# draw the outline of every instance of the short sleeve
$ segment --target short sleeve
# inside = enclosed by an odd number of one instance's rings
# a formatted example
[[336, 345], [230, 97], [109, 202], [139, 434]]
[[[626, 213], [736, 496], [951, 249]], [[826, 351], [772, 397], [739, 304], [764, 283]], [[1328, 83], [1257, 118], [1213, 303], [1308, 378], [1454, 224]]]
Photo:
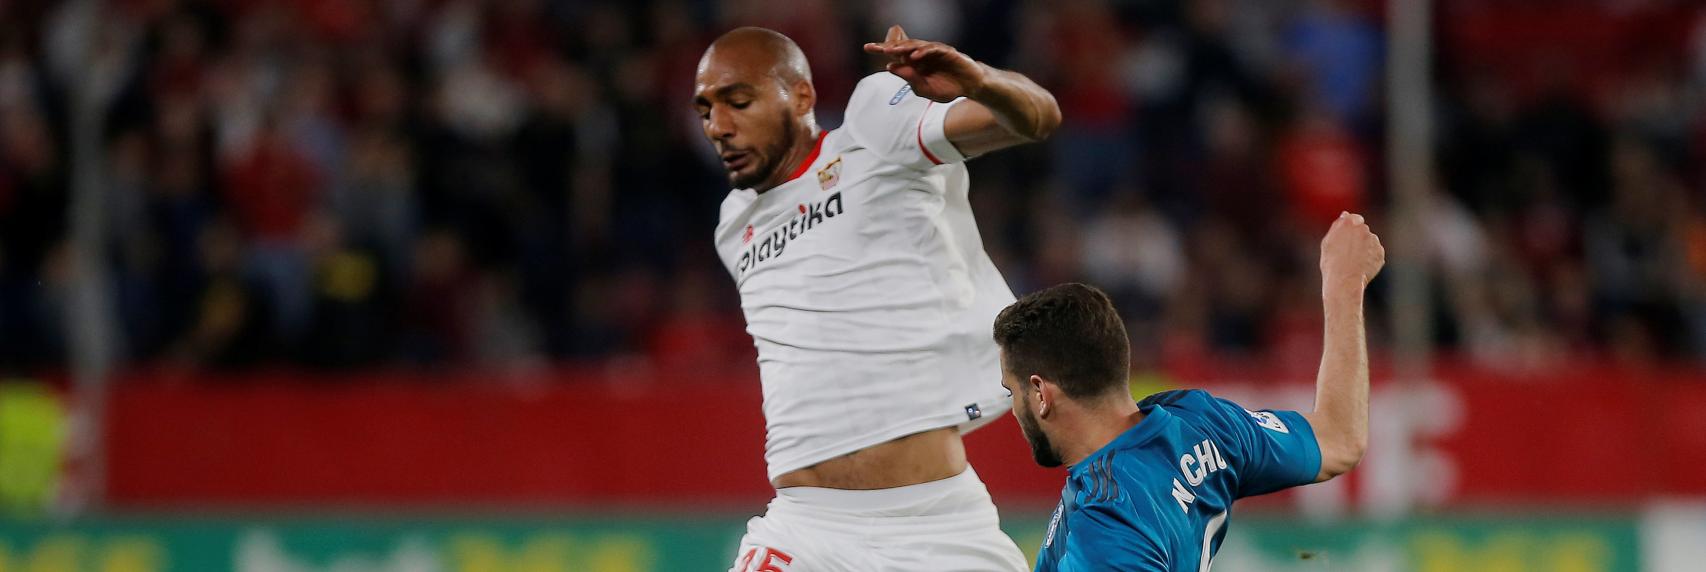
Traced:
[[1100, 505], [1087, 505], [1079, 508], [1073, 515], [1074, 519], [1068, 529], [1064, 550], [1056, 569], [1061, 572], [1117, 571], [1143, 572], [1163, 572], [1168, 570], [1166, 552], [1160, 541], [1140, 528], [1130, 519], [1123, 517], [1111, 507]]
[[961, 98], [945, 103], [939, 103], [913, 94], [909, 85], [899, 77], [887, 72], [879, 72], [861, 80], [849, 101], [843, 126], [858, 144], [877, 153], [884, 161], [920, 170], [943, 164], [964, 162], [967, 158], [946, 138], [945, 121], [949, 109], [965, 100]]
[[1176, 400], [1175, 407], [1197, 413], [1204, 422], [1202, 429], [1220, 437], [1230, 459], [1238, 469], [1237, 490], [1233, 492], [1239, 498], [1264, 494], [1291, 487], [1313, 483], [1320, 470], [1321, 454], [1314, 430], [1300, 413], [1287, 410], [1249, 410], [1231, 401], [1215, 397], [1202, 390], [1192, 390], [1183, 398]]

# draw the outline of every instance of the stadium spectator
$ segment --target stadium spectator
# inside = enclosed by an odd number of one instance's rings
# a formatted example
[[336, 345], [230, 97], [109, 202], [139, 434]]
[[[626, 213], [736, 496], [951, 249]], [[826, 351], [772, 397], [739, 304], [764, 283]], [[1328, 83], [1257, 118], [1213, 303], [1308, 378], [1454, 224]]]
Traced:
[[[65, 366], [63, 282], [72, 188], [73, 90], [85, 70], [101, 81], [104, 236], [121, 365], [173, 363], [210, 367], [453, 365], [638, 357], [715, 367], [748, 359], [733, 297], [709, 248], [715, 209], [727, 189], [688, 112], [684, 79], [708, 39], [740, 22], [794, 33], [814, 63], [824, 109], [836, 109], [870, 64], [848, 49], [894, 20], [942, 35], [977, 58], [1030, 73], [1060, 95], [1066, 123], [1049, 143], [999, 161], [971, 161], [985, 246], [1018, 291], [1080, 279], [1103, 286], [1126, 314], [1138, 365], [1176, 367], [1235, 356], [1281, 362], [1312, 352], [1308, 250], [1337, 210], [1366, 210], [1378, 226], [1390, 207], [1381, 120], [1384, 53], [1381, 3], [1357, 0], [1072, 2], [879, 2], [870, 6], [753, 0], [344, 2], [164, 2], [116, 2], [108, 15], [86, 1], [0, 3], [0, 375]], [[1435, 17], [1469, 22], [1436, 39], [1436, 186], [1423, 213], [1439, 347], [1473, 360], [1519, 367], [1567, 355], [1636, 360], [1706, 361], [1706, 9], [1693, 3], [1575, 2], [1559, 19], [1604, 16], [1592, 42], [1547, 54], [1504, 48], [1500, 19], [1534, 17], [1512, 0], [1441, 1]], [[1372, 331], [1388, 330], [1378, 295], [1370, 308]]]

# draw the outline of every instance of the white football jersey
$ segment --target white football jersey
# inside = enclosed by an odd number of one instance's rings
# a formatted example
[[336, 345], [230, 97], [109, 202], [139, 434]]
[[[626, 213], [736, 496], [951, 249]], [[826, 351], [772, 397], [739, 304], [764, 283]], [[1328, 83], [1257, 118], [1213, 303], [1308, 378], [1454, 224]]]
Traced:
[[993, 318], [1015, 298], [984, 250], [968, 200], [968, 178], [963, 155], [945, 138], [944, 117], [954, 101], [943, 105], [915, 95], [899, 77], [883, 72], [862, 79], [851, 98], [841, 127], [821, 135], [815, 150], [790, 181], [761, 194], [749, 189], [733, 190], [723, 202], [715, 237], [718, 254], [737, 284], [748, 327], [757, 347], [767, 428], [766, 459], [770, 478], [914, 433], [955, 425], [967, 432], [999, 417], [1011, 406], [1001, 383], [997, 349], [992, 337]]

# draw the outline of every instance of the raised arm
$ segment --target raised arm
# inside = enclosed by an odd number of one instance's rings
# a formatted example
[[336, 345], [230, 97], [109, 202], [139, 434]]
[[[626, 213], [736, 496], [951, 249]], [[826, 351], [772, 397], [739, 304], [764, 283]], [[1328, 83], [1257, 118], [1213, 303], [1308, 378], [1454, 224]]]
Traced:
[[1342, 213], [1329, 230], [1321, 245], [1321, 262], [1325, 326], [1323, 354], [1318, 376], [1314, 411], [1304, 415], [1313, 428], [1320, 446], [1322, 461], [1316, 482], [1324, 481], [1349, 471], [1360, 461], [1367, 446], [1369, 377], [1363, 306], [1365, 288], [1384, 265], [1385, 253], [1378, 237], [1372, 233], [1361, 215]]
[[953, 107], [946, 116], [944, 129], [949, 140], [965, 156], [975, 156], [1004, 148], [1046, 139], [1061, 122], [1061, 112], [1052, 94], [1019, 73], [998, 69], [975, 60], [944, 43], [910, 39], [898, 25], [891, 27], [884, 42], [864, 44], [865, 52], [888, 56], [887, 69], [910, 84], [915, 94], [939, 102], [947, 102], [963, 96], [969, 100]]

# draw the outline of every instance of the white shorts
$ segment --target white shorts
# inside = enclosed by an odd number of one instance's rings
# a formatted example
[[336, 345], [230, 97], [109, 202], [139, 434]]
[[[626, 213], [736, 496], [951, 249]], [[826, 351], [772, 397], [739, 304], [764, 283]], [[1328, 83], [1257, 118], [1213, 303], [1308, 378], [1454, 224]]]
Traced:
[[1010, 572], [1029, 570], [1022, 553], [1000, 528], [998, 515], [985, 486], [970, 467], [961, 474], [947, 479], [897, 488], [861, 491], [806, 487], [780, 488], [764, 516], [751, 518], [730, 572], [826, 572], [929, 571]]

